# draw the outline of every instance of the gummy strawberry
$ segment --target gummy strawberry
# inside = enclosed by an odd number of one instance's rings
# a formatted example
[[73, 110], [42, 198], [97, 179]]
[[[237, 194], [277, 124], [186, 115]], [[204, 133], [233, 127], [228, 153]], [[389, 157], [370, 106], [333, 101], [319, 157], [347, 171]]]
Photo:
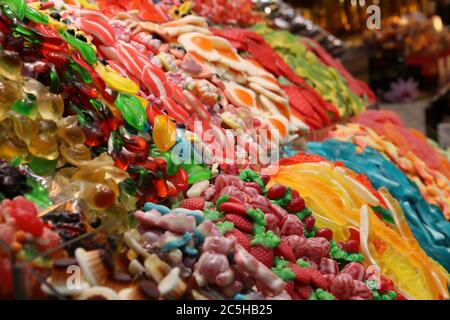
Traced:
[[359, 251], [359, 244], [357, 241], [353, 240], [350, 240], [343, 244], [343, 250], [349, 253], [358, 253]]
[[390, 279], [383, 275], [381, 275], [380, 287], [378, 290], [379, 293], [384, 294], [391, 290], [394, 290], [394, 285], [392, 281]]
[[259, 261], [267, 267], [270, 268], [273, 266], [274, 262], [274, 251], [273, 249], [262, 246], [256, 245], [258, 246], [251, 246], [250, 251], [251, 254]]
[[315, 223], [315, 218], [312, 216], [308, 216], [303, 219], [303, 224], [306, 228], [308, 232], [311, 232], [313, 230]]
[[289, 204], [287, 206], [287, 210], [292, 213], [298, 212], [304, 209], [305, 207], [305, 202], [303, 198], [297, 197], [299, 198], [293, 198]]
[[232, 236], [234, 236], [238, 244], [239, 244], [245, 249], [248, 251], [250, 251], [250, 241], [246, 234], [235, 228], [234, 229], [226, 234], [227, 239], [228, 238]]
[[241, 203], [225, 202], [221, 204], [220, 205], [219, 207], [221, 211], [222, 211], [226, 214], [236, 214], [246, 216], [247, 214], [247, 207], [243, 204]]
[[298, 191], [293, 189], [292, 192], [292, 199], [300, 198], [300, 195]]
[[53, 248], [60, 244], [60, 238], [58, 234], [46, 227], [45, 227], [41, 236], [37, 241], [37, 243], [41, 251], [46, 251]]
[[305, 285], [299, 284], [297, 283], [295, 288], [297, 293], [303, 300], [307, 300], [311, 295], [313, 292], [313, 290], [311, 286], [309, 285]]
[[233, 223], [235, 227], [236, 228], [247, 233], [253, 233], [253, 225], [251, 221], [247, 218], [240, 215], [234, 214], [228, 214], [225, 216], [225, 220], [226, 220]]
[[295, 255], [292, 249], [286, 241], [287, 240], [281, 240], [278, 246], [275, 250], [277, 256], [281, 256], [285, 258], [287, 260], [295, 263], [296, 259]]
[[286, 292], [292, 297], [295, 295], [296, 295], [295, 288], [295, 281], [291, 281], [287, 282], [287, 283], [285, 287]]
[[180, 208], [184, 208], [190, 210], [203, 210], [204, 208], [205, 203], [205, 199], [201, 197], [193, 197], [195, 198], [191, 198], [185, 199], [181, 201], [179, 206]]
[[0, 287], [0, 297], [4, 297], [7, 296], [12, 293], [13, 287], [13, 279], [11, 267], [12, 263], [9, 259], [0, 259], [0, 283], [2, 284]]
[[320, 288], [326, 290], [328, 289], [328, 282], [327, 278], [325, 278], [323, 274], [318, 270], [313, 269], [309, 268], [308, 270], [310, 273], [310, 280], [313, 285], [318, 288]]
[[270, 180], [270, 176], [268, 175], [261, 175], [261, 177], [263, 181], [264, 185], [268, 185], [267, 184]]
[[296, 264], [290, 263], [288, 266], [293, 272], [295, 275], [296, 282], [297, 281], [305, 284], [309, 284], [310, 280], [310, 275], [309, 271], [305, 268], [302, 268]]
[[331, 229], [327, 228], [321, 228], [319, 229], [318, 229], [315, 235], [317, 237], [322, 237], [330, 241], [331, 241], [333, 237], [333, 233]]
[[363, 265], [359, 263], [355, 262], [351, 262], [345, 266], [341, 271], [341, 273], [345, 273], [351, 275], [354, 280], [362, 281], [364, 279], [365, 275], [365, 269]]
[[283, 185], [279, 184], [274, 184], [267, 192], [267, 197], [272, 200], [276, 200], [282, 198], [285, 194], [287, 191], [287, 187]]
[[14, 218], [17, 225], [23, 231], [31, 233], [34, 236], [38, 237], [42, 235], [44, 227], [43, 221], [37, 217], [38, 213], [34, 204], [31, 202], [20, 196], [9, 202], [10, 207], [10, 215]]

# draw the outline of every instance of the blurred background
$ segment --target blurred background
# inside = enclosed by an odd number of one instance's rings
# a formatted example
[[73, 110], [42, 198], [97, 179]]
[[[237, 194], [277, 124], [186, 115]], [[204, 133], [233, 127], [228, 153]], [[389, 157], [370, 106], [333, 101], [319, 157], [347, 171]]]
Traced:
[[[297, 20], [299, 16], [313, 23], [307, 29], [318, 30], [322, 29], [330, 34], [326, 36], [330, 41], [330, 46], [335, 45], [334, 55], [339, 57], [350, 72], [369, 83], [371, 88], [377, 93], [379, 103], [371, 107], [396, 111], [410, 127], [417, 129], [440, 142], [445, 147], [450, 146], [450, 107], [449, 103], [450, 89], [450, 33], [448, 27], [450, 23], [450, 0], [290, 0], [285, 2], [287, 7], [293, 8]], [[380, 8], [381, 29], [369, 30], [367, 26], [368, 8], [375, 4]], [[290, 14], [283, 16], [275, 17], [274, 22], [281, 27], [295, 29], [295, 23], [291, 21], [291, 26], [286, 18]], [[273, 8], [264, 10], [268, 15], [276, 15], [281, 13]], [[276, 1], [277, 5], [283, 7], [283, 2]], [[272, 1], [260, 1], [267, 5]]]

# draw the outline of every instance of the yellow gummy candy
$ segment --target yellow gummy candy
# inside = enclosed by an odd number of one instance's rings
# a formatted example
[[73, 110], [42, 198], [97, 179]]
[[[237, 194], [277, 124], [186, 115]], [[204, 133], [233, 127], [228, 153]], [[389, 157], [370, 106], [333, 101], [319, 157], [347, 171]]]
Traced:
[[110, 66], [105, 66], [101, 63], [97, 63], [94, 67], [95, 70], [103, 81], [105, 81], [106, 85], [110, 88], [116, 91], [131, 94], [137, 94], [139, 90], [139, 86], [133, 81], [120, 75], [114, 70]]
[[153, 136], [153, 140], [156, 145], [158, 149], [164, 152], [168, 151], [176, 142], [176, 128], [173, 122], [168, 116], [164, 115], [159, 115], [155, 117], [154, 121]]

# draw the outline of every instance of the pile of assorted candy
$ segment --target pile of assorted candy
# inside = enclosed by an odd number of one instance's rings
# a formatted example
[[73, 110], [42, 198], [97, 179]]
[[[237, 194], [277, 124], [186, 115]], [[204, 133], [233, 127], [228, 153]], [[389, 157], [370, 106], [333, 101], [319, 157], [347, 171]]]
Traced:
[[379, 274], [379, 270], [372, 266], [367, 268], [362, 264], [364, 258], [359, 249], [359, 238], [354, 231], [346, 241], [340, 242], [333, 241], [333, 231], [328, 228], [317, 228], [311, 211], [297, 191], [280, 184], [266, 188], [267, 177], [263, 177], [246, 168], [239, 176], [223, 173], [216, 176], [211, 183], [204, 181], [195, 184], [187, 191], [188, 197], [173, 204], [172, 208], [154, 203], [146, 203], [143, 209], [132, 213], [137, 225], [124, 233], [125, 248], [119, 252], [103, 249], [86, 250], [81, 248], [76, 249], [74, 263], [82, 269], [85, 281], [82, 289], [72, 292], [65, 289], [65, 278], [61, 279], [61, 266], [67, 266], [67, 259], [55, 260], [48, 282], [61, 294], [81, 299], [99, 295], [106, 299], [179, 299], [183, 298], [206, 299], [315, 299], [322, 300], [345, 299], [405, 299], [388, 277]]
[[[448, 183], [446, 173], [438, 174], [445, 161], [432, 168], [402, 154], [391, 158], [403, 169], [412, 160], [408, 177], [422, 181], [420, 192], [406, 193], [416, 186], [405, 177], [411, 187], [397, 186], [391, 177], [370, 167], [367, 172], [328, 151], [327, 144], [310, 146], [311, 151], [324, 157], [303, 153], [270, 164], [253, 158], [254, 154], [282, 154], [283, 148], [299, 151], [298, 141], [310, 130], [319, 129], [362, 111], [366, 103], [373, 102], [373, 92], [353, 77], [316, 42], [258, 25], [252, 29], [237, 29], [236, 24], [254, 24], [260, 17], [245, 0], [240, 15], [229, 14], [224, 21], [216, 21], [230, 4], [225, 1], [209, 12], [210, 2], [168, 1], [42, 1], [6, 0], [0, 3], [0, 298], [117, 299], [251, 299], [338, 300], [448, 299], [448, 273], [439, 263], [448, 268], [448, 223], [437, 219], [437, 205], [447, 214], [448, 201], [442, 183]], [[207, 14], [211, 21], [234, 25], [232, 29], [209, 27], [207, 19], [190, 13]], [[361, 146], [379, 144], [376, 135], [361, 127], [374, 141]], [[394, 148], [383, 145], [389, 157]], [[355, 152], [346, 152], [345, 156], [359, 158]], [[381, 167], [394, 166], [385, 159]], [[378, 166], [378, 158], [367, 162]], [[232, 153], [221, 154], [231, 146]]]

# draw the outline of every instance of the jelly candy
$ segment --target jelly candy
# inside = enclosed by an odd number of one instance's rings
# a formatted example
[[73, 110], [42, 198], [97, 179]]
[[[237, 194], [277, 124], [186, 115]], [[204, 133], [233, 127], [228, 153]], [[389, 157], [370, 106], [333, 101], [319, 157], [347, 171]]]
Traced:
[[11, 109], [23, 115], [28, 116], [31, 118], [34, 118], [33, 114], [35, 114], [36, 108], [36, 102], [31, 100], [32, 99], [21, 99], [17, 101], [11, 106]]
[[28, 5], [25, 9], [25, 17], [34, 22], [39, 23], [46, 25], [49, 23], [49, 19], [46, 15], [35, 9], [29, 6]]
[[6, 0], [5, 3], [7, 3], [12, 11], [15, 13], [20, 20], [23, 20], [25, 16], [25, 13], [27, 6], [26, 0]]
[[189, 178], [188, 179], [188, 183], [190, 184], [194, 184], [200, 181], [207, 180], [209, 180], [211, 176], [211, 172], [205, 167], [201, 165], [195, 164], [182, 164], [183, 169], [187, 172]]
[[146, 114], [144, 109], [141, 103], [137, 97], [133, 96], [123, 93], [119, 93], [115, 102], [115, 104], [122, 114], [124, 118], [130, 125], [139, 130], [143, 130], [146, 120]]
[[23, 63], [19, 57], [17, 53], [10, 51], [0, 50], [0, 74], [7, 79], [16, 81], [21, 79], [21, 75], [23, 67]]
[[104, 66], [100, 63], [94, 65], [95, 70], [106, 84], [112, 89], [117, 91], [129, 94], [138, 94], [139, 88], [137, 84], [131, 80], [128, 79], [121, 76], [109, 66]]
[[164, 152], [168, 151], [175, 143], [176, 141], [176, 128], [172, 121], [168, 116], [160, 115], [154, 118], [153, 131], [153, 140], [160, 151]]
[[80, 53], [87, 62], [93, 65], [93, 64], [97, 62], [97, 58], [96, 53], [92, 46], [87, 43], [80, 40], [75, 37], [68, 32], [60, 29], [59, 33], [67, 43], [73, 47], [78, 51], [80, 52]]

